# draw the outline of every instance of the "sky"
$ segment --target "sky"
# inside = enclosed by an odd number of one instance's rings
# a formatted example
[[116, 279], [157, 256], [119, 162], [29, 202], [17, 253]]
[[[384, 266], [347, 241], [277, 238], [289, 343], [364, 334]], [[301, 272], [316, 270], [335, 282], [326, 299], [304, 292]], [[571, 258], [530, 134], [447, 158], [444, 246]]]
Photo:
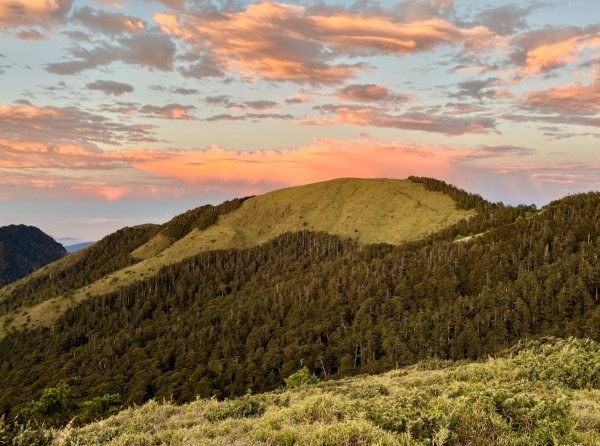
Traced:
[[274, 189], [342, 177], [404, 178], [415, 175], [439, 178], [494, 201], [543, 205], [564, 195], [600, 189], [600, 10], [595, 0], [507, 2], [488, 0], [313, 1], [111, 0], [0, 0], [0, 224], [31, 224], [58, 238], [70, 241], [95, 240], [119, 228], [144, 223], [160, 223], [187, 209], [236, 197], [258, 194]]

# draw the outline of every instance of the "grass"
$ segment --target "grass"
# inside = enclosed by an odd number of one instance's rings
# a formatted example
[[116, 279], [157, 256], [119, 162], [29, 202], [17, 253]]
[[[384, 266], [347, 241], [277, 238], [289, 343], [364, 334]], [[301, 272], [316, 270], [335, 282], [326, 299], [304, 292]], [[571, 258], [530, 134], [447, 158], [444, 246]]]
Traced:
[[175, 446], [218, 445], [401, 445], [409, 446], [508, 445], [600, 445], [600, 346], [592, 341], [570, 339], [530, 345], [525, 349], [479, 363], [426, 362], [381, 375], [357, 377], [222, 401], [200, 400], [180, 406], [169, 403], [152, 401], [142, 406], [128, 409], [106, 420], [76, 429], [69, 428], [59, 433], [56, 445], [124, 446], [169, 445]]
[[[203, 231], [194, 230], [176, 242], [160, 234], [130, 254], [141, 261], [111, 274], [85, 287], [72, 291], [69, 295], [55, 296], [50, 300], [0, 316], [0, 339], [12, 329], [40, 326], [50, 327], [69, 307], [91, 297], [108, 293], [153, 275], [164, 265], [176, 263], [204, 251], [233, 248], [246, 248], [258, 245], [274, 238], [283, 233], [304, 230], [322, 231], [355, 239], [362, 243], [382, 243], [396, 244], [421, 238], [473, 215], [474, 211], [458, 210], [453, 200], [445, 194], [426, 190], [422, 185], [406, 180], [378, 179], [339, 179], [308, 185], [277, 190], [245, 201], [240, 208], [221, 217], [216, 224]], [[80, 252], [53, 263], [25, 278], [57, 271], [62, 265], [75, 260]], [[0, 288], [0, 300], [8, 295], [15, 286]]]
[[473, 211], [457, 210], [454, 201], [445, 194], [426, 190], [422, 185], [406, 180], [376, 179], [339, 179], [304, 186], [282, 189], [248, 200], [237, 210], [222, 217], [217, 224], [200, 233], [193, 234], [196, 246], [203, 250], [255, 246], [284, 233], [309, 229], [356, 239], [362, 243], [385, 243], [396, 244], [420, 238], [473, 215]]

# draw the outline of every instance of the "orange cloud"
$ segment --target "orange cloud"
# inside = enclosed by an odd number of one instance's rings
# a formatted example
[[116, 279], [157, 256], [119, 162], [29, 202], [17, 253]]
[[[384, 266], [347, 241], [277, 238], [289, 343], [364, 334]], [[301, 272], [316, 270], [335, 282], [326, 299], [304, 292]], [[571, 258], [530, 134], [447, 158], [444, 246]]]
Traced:
[[337, 12], [333, 14], [313, 13], [305, 7], [271, 2], [262, 2], [247, 6], [243, 11], [216, 14], [208, 13], [155, 14], [154, 19], [165, 33], [175, 37], [188, 44], [201, 54], [209, 57], [218, 68], [240, 70], [245, 76], [314, 84], [336, 84], [354, 76], [368, 66], [361, 63], [350, 64], [335, 62], [342, 56], [401, 55], [430, 50], [442, 44], [461, 45], [472, 50], [494, 37], [486, 27], [462, 29], [440, 18], [404, 23], [387, 16], [345, 12]]
[[543, 43], [527, 51], [526, 56], [525, 63], [521, 70], [521, 74], [525, 75], [542, 73], [547, 71], [573, 63], [578, 61], [580, 53], [590, 48], [595, 48], [600, 46], [600, 36], [586, 34], [582, 34], [566, 38], [557, 42]]
[[581, 40], [581, 36], [576, 36], [561, 42], [550, 44], [542, 45], [531, 50], [527, 53], [526, 60], [526, 64], [522, 70], [522, 74], [531, 74], [540, 73], [556, 67], [563, 66], [576, 60], [575, 51], [577, 43]]
[[61, 114], [60, 110], [52, 107], [37, 107], [27, 104], [15, 106], [0, 104], [0, 117], [13, 119], [22, 118], [30, 119], [31, 118], [58, 118]]
[[78, 195], [99, 198], [105, 201], [117, 201], [127, 196], [134, 195], [133, 190], [127, 187], [113, 186], [109, 186], [102, 182], [87, 182], [75, 186], [71, 189]]
[[332, 139], [318, 139], [311, 145], [295, 149], [246, 152], [233, 152], [217, 146], [202, 150], [171, 152], [167, 158], [158, 160], [140, 160], [131, 162], [134, 168], [161, 177], [169, 177], [190, 184], [231, 183], [245, 183], [252, 184], [263, 183], [285, 185], [301, 184], [341, 177], [401, 177], [415, 174], [443, 177], [449, 172], [458, 169], [458, 164], [469, 160], [526, 155], [530, 153], [527, 149], [508, 147], [453, 148], [416, 145], [401, 141], [384, 142], [364, 138], [356, 141], [347, 141]]
[[468, 29], [462, 29], [455, 26], [443, 19], [437, 18], [409, 23], [399, 23], [387, 17], [368, 16], [346, 13], [329, 16], [316, 16], [311, 18], [318, 33], [323, 36], [326, 42], [336, 48], [348, 50], [350, 53], [368, 51], [377, 54], [409, 54], [421, 51], [430, 50], [442, 44], [463, 44], [470, 48], [475, 48], [494, 37], [487, 28], [481, 26]]
[[22, 26], [37, 25], [45, 25], [63, 17], [70, 11], [72, 4], [72, 0], [0, 0], [0, 27], [5, 29]]
[[379, 141], [364, 137], [358, 140], [318, 139], [309, 145], [287, 150], [231, 151], [218, 146], [191, 150], [132, 150], [91, 152], [84, 147], [72, 146], [50, 148], [34, 144], [10, 151], [0, 144], [0, 197], [10, 198], [39, 195], [39, 188], [44, 188], [54, 197], [79, 196], [111, 201], [133, 198], [161, 199], [211, 193], [234, 195], [254, 194], [284, 186], [297, 185], [341, 177], [381, 177], [400, 178], [412, 175], [432, 176], [454, 181], [463, 178], [468, 171], [472, 175], [487, 175], [487, 160], [511, 159], [532, 154], [532, 150], [513, 146], [469, 147], [456, 148], [413, 144], [403, 141]]

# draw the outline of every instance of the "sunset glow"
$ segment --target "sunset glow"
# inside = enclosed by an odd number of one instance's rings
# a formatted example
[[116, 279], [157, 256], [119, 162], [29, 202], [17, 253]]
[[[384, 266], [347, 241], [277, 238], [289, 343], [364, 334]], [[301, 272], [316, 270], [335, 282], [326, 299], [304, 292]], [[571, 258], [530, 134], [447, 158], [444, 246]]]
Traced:
[[600, 13], [594, 0], [576, 0], [566, 3], [531, 2], [410, 0], [395, 2], [213, 2], [209, 0], [0, 0], [0, 224], [21, 223], [36, 225], [52, 235], [94, 240], [124, 225], [163, 221], [191, 207], [283, 187], [342, 177], [405, 177], [416, 174], [442, 179], [496, 201], [544, 204], [566, 194], [600, 189]]

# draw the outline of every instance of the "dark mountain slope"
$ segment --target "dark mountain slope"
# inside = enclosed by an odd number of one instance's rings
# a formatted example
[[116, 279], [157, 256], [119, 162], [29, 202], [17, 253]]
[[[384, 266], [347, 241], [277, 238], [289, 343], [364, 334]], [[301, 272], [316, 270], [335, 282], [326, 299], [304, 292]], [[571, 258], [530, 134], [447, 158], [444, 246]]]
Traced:
[[165, 233], [175, 238], [180, 237], [195, 228], [203, 229], [216, 221], [217, 217], [238, 207], [243, 200], [235, 199], [216, 206], [206, 205], [180, 215], [163, 225], [155, 225], [149, 224], [123, 228], [75, 254], [61, 263], [54, 265], [23, 282], [17, 284], [5, 298], [0, 300], [0, 314], [5, 314], [20, 307], [29, 306], [53, 297], [68, 293], [85, 286], [113, 272], [140, 261], [130, 254], [159, 233]]
[[42, 231], [35, 227], [22, 225], [8, 225], [10, 226], [0, 227], [0, 287], [19, 279], [41, 267], [62, 257], [66, 254], [64, 247]]
[[13, 332], [0, 342], [0, 411], [37, 397], [41, 389], [66, 379], [85, 396], [119, 392], [129, 404], [151, 398], [172, 398], [179, 402], [210, 395], [224, 396], [274, 388], [303, 363], [324, 378], [383, 371], [430, 356], [453, 359], [485, 357], [521, 339], [546, 335], [600, 338], [600, 268], [600, 193], [573, 196], [552, 203], [537, 214], [534, 207], [513, 208], [490, 204], [490, 212], [499, 224], [493, 228], [474, 218], [472, 223], [459, 223], [463, 235], [479, 233], [482, 227], [488, 228], [484, 234], [466, 241], [454, 242], [454, 231], [400, 247], [385, 245], [366, 246], [321, 233], [286, 234], [257, 248], [208, 252], [162, 269], [156, 276], [104, 296], [85, 301], [63, 315], [53, 328]]

